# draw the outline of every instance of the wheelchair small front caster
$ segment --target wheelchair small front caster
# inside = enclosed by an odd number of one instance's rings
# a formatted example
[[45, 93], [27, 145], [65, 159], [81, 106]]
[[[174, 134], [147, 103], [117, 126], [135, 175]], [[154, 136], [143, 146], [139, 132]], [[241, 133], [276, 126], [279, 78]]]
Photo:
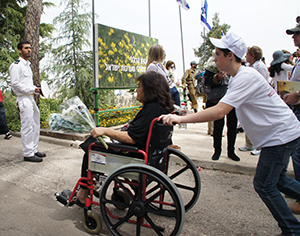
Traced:
[[95, 213], [90, 210], [88, 210], [87, 209], [86, 214], [83, 214], [82, 221], [83, 226], [88, 233], [93, 234], [98, 234], [101, 232], [102, 228], [102, 223], [100, 218], [98, 214]]

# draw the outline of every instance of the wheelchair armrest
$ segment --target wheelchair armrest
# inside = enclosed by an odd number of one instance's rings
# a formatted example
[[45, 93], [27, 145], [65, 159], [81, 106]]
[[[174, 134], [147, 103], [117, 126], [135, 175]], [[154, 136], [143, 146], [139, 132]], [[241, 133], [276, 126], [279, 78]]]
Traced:
[[[111, 143], [107, 143], [108, 147], [115, 148], [123, 150], [133, 151], [137, 151], [140, 149], [137, 147], [128, 145], [120, 144]], [[98, 144], [103, 145], [100, 141], [96, 141], [95, 144]]]

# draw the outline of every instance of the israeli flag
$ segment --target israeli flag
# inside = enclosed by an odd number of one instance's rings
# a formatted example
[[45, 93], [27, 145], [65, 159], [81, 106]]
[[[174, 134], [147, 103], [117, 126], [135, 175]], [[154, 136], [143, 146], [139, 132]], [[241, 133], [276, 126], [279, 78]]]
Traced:
[[202, 0], [201, 15], [201, 21], [210, 31], [211, 29], [211, 27], [207, 21], [207, 11], [208, 7], [207, 0]]
[[185, 1], [187, 0], [176, 0], [179, 5], [180, 6], [184, 9], [186, 10], [190, 9], [189, 4]]

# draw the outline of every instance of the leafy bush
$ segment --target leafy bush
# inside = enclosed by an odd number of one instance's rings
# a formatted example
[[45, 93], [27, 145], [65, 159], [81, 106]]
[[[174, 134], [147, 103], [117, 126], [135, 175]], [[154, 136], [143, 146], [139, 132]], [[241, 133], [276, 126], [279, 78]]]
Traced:
[[[7, 123], [10, 130], [15, 132], [20, 131], [21, 127], [21, 126], [19, 118], [19, 114], [16, 103], [16, 96], [14, 95], [10, 92], [6, 92], [2, 95], [4, 96], [3, 100], [4, 108], [5, 106], [6, 117]], [[48, 124], [47, 121], [48, 116], [52, 113], [60, 111], [59, 110], [59, 105], [60, 105], [56, 99], [40, 99], [40, 103], [39, 106], [40, 112], [41, 128], [47, 128]]]
[[[127, 110], [118, 110], [118, 108], [110, 106], [106, 103], [101, 103], [100, 110], [112, 109], [116, 109], [116, 110], [103, 113], [99, 114], [99, 121], [101, 127], [109, 127], [127, 123], [130, 120], [132, 120], [141, 108], [135, 108]], [[20, 131], [21, 127], [19, 118], [19, 114], [16, 103], [16, 96], [12, 94], [12, 92], [8, 91], [3, 94], [3, 103], [5, 108], [7, 123], [10, 130], [16, 132]], [[48, 118], [51, 113], [60, 113], [60, 107], [61, 101], [58, 99], [40, 99], [39, 107], [40, 111], [40, 116], [41, 128], [49, 128], [48, 122]], [[105, 100], [112, 102], [113, 98], [111, 92], [106, 92], [106, 95], [108, 95]], [[94, 113], [90, 108], [90, 112], [93, 114]]]
[[54, 99], [40, 99], [39, 110], [40, 108], [40, 120], [41, 128], [49, 128], [48, 121], [47, 121], [49, 116], [51, 113], [55, 113], [59, 112], [60, 109], [59, 108], [60, 105], [58, 100]]
[[101, 112], [99, 115], [99, 126], [102, 127], [110, 127], [119, 125], [124, 124], [133, 119], [142, 108], [141, 107], [137, 108], [138, 107], [132, 107], [132, 109], [120, 109], [113, 107], [112, 110], [105, 112], [105, 110], [101, 110]]
[[13, 131], [20, 131], [21, 125], [19, 119], [19, 114], [16, 103], [16, 96], [15, 96], [10, 92], [6, 92], [4, 93], [3, 94], [3, 102], [5, 109], [7, 124], [10, 130]]

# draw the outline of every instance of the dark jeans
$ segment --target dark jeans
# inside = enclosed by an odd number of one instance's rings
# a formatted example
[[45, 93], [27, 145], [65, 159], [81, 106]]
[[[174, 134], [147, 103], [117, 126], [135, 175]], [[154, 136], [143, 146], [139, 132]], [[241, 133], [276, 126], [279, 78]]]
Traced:
[[294, 179], [287, 176], [286, 172], [290, 157], [300, 143], [300, 137], [295, 140], [283, 145], [262, 148], [257, 167], [255, 176], [253, 181], [255, 190], [259, 195], [270, 211], [277, 222], [282, 231], [283, 235], [288, 236], [300, 236], [300, 222], [297, 220], [288, 206], [284, 198], [280, 192], [299, 200], [300, 200], [300, 183]]
[[[300, 143], [296, 148], [296, 149], [292, 156], [292, 161], [294, 170], [295, 178], [296, 180], [300, 182]], [[296, 107], [298, 108], [293, 108], [293, 111], [296, 116], [300, 122], [300, 107]]]
[[174, 85], [174, 87], [170, 89], [171, 94], [172, 98], [172, 99], [175, 103], [176, 105], [180, 106], [180, 94], [176, 87]]
[[[237, 123], [237, 119], [235, 111], [235, 109], [234, 108], [231, 112], [226, 115], [227, 136], [227, 149], [228, 153], [230, 153], [234, 152], [235, 148], [236, 135], [237, 135], [236, 131]], [[225, 120], [224, 122], [225, 116], [224, 118], [214, 121], [214, 128], [213, 137], [214, 143], [213, 145], [215, 150], [221, 150], [222, 144], [222, 135], [225, 122]], [[212, 103], [209, 99], [206, 104], [206, 108], [216, 105], [215, 103]]]
[[0, 102], [0, 134], [7, 134], [5, 133], [9, 132], [9, 128], [8, 128], [6, 119], [5, 110], [4, 106], [2, 102]]

